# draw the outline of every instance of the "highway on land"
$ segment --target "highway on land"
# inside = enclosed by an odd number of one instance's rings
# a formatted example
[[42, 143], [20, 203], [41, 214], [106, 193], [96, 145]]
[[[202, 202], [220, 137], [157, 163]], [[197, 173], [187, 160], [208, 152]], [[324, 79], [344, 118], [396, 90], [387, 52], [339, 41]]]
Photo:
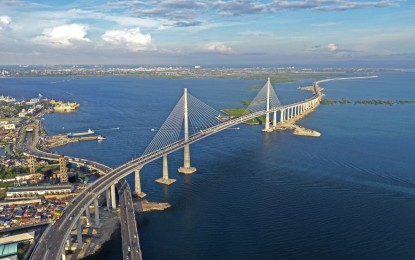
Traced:
[[[141, 251], [139, 243], [138, 233], [132, 199], [131, 191], [129, 185], [123, 177], [117, 185], [119, 196], [121, 225], [123, 246], [123, 254], [125, 258], [141, 260]], [[40, 151], [34, 147], [39, 140], [37, 129], [35, 127], [35, 131], [26, 133], [23, 150], [28, 154], [32, 155], [39, 158], [51, 160], [59, 160], [60, 155]], [[65, 157], [70, 162], [83, 165], [87, 165], [105, 174], [113, 169], [105, 165], [95, 162], [83, 159], [70, 157]], [[48, 234], [41, 238], [47, 241], [53, 241], [62, 235], [58, 232], [49, 231], [49, 227], [48, 226]], [[55, 256], [52, 254], [48, 253], [50, 258]], [[73, 204], [73, 200], [69, 203]]]

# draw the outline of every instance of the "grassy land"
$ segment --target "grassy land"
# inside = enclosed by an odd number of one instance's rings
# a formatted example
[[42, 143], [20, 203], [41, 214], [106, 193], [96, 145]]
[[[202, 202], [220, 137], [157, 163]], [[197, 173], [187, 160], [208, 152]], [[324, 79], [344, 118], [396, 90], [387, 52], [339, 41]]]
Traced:
[[244, 106], [248, 106], [254, 103], [254, 104], [256, 103], [260, 103], [265, 101], [260, 99], [256, 99], [254, 100], [242, 100], [241, 102]]
[[[245, 108], [229, 108], [227, 109], [222, 109], [223, 112], [227, 114], [230, 118], [236, 118], [242, 116], [246, 110]], [[245, 122], [245, 124], [258, 125], [263, 124], [265, 121], [265, 116], [262, 116]]]
[[6, 188], [13, 187], [14, 183], [14, 181], [10, 182], [0, 182], [0, 188]]
[[[298, 79], [309, 79], [307, 78], [313, 79], [337, 76], [344, 76], [344, 73], [282, 73], [270, 77], [271, 83], [272, 84], [278, 84], [298, 81]], [[264, 74], [265, 75], [249, 75], [242, 78], [250, 79], [263, 80], [269, 76]], [[264, 86], [250, 86], [245, 90], [252, 91], [258, 91]]]

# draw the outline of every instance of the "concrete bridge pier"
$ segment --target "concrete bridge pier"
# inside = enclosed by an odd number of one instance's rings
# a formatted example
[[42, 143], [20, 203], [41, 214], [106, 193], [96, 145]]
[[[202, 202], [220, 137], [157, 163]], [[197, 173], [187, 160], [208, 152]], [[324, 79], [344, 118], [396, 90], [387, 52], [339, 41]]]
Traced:
[[115, 185], [114, 183], [111, 187], [111, 206], [114, 211], [117, 207], [116, 202], [116, 196]]
[[135, 171], [135, 191], [136, 195], [140, 198], [144, 198], [146, 195], [143, 191], [142, 193], [141, 187], [140, 176], [140, 172], [141, 168], [137, 168]]
[[180, 173], [187, 174], [191, 174], [197, 171], [195, 167], [191, 167], [190, 160], [190, 149], [189, 145], [185, 145], [184, 148], [184, 166], [179, 168], [178, 171]]
[[67, 240], [68, 251], [69, 249], [70, 251], [73, 245], [73, 243], [72, 238], [70, 233]]
[[70, 236], [69, 235], [67, 242], [68, 249], [70, 249], [72, 246], [72, 240]]
[[168, 167], [167, 154], [164, 154], [163, 157], [163, 177], [156, 180], [156, 182], [160, 183], [161, 184], [170, 185], [177, 181], [174, 179], [169, 179], [168, 174]]
[[91, 222], [91, 217], [90, 213], [89, 206], [88, 206], [85, 211], [86, 221], [86, 225], [89, 226], [90, 226]]
[[273, 126], [275, 127], [277, 124], [277, 111], [274, 111], [273, 118]]
[[77, 222], [77, 239], [78, 243], [77, 248], [82, 248], [82, 223], [80, 217]]
[[110, 189], [106, 189], [106, 209], [109, 210], [110, 208], [110, 199], [111, 201], [110, 196], [111, 198], [110, 193]]
[[97, 198], [95, 199], [94, 200], [94, 211], [95, 225], [98, 227], [100, 223], [99, 215], [99, 211], [98, 198]]
[[66, 260], [66, 256], [65, 252], [63, 252], [61, 258], [62, 260]]
[[285, 109], [281, 109], [283, 110], [280, 110], [280, 122], [283, 123], [284, 121], [285, 113]]

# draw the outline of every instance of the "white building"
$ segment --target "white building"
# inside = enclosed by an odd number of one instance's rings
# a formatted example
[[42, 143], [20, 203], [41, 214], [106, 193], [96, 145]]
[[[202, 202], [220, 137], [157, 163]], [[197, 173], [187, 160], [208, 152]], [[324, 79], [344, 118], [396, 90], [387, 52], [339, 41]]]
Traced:
[[11, 130], [16, 128], [15, 125], [16, 124], [5, 124], [4, 127], [5, 130]]
[[68, 194], [74, 191], [74, 187], [71, 185], [47, 185], [43, 186], [38, 186], [14, 187], [8, 188], [6, 195], [9, 198], [23, 197], [27, 197], [40, 196], [49, 195]]
[[15, 102], [16, 100], [16, 99], [9, 96], [2, 96], [4, 95], [0, 96], [0, 103], [1, 101], [9, 103], [11, 102]]

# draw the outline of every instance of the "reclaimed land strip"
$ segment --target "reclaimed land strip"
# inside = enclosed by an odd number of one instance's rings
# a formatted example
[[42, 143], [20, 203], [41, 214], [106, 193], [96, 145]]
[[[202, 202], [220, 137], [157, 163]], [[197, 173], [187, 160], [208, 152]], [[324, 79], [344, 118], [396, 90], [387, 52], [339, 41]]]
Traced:
[[[226, 109], [222, 109], [221, 112], [225, 113], [231, 119], [239, 117], [245, 114], [246, 114], [246, 108], [228, 108]], [[260, 125], [264, 123], [265, 121], [265, 116], [261, 116], [244, 122], [244, 124], [253, 125]]]
[[391, 105], [389, 106], [396, 104], [415, 104], [415, 100], [395, 100], [397, 101], [389, 100], [374, 100], [376, 99], [370, 100], [358, 100], [354, 101], [346, 99], [342, 98], [344, 99], [338, 100], [333, 100], [325, 99], [321, 101], [321, 104], [325, 104], [329, 105], [336, 104], [355, 104], [374, 105]]

